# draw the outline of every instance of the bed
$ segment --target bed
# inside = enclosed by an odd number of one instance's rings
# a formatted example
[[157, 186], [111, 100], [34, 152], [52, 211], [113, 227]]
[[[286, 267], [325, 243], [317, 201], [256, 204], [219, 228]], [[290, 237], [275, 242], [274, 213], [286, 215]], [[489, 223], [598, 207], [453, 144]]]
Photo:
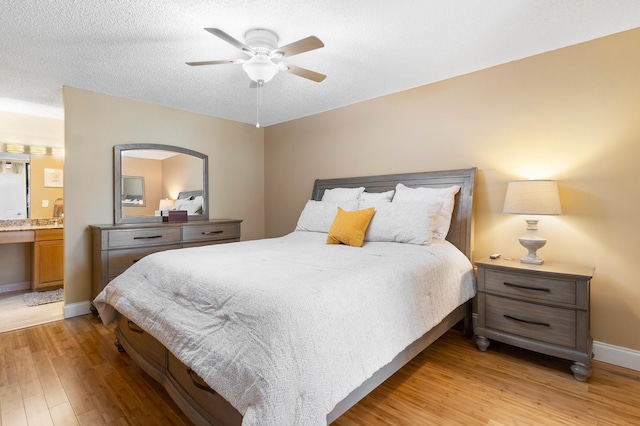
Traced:
[[203, 190], [193, 190], [191, 191], [183, 191], [179, 193], [177, 198], [173, 205], [169, 206], [164, 209], [165, 211], [174, 210], [186, 210], [188, 215], [193, 215], [202, 214], [203, 211], [202, 206], [204, 201], [203, 196]]
[[[455, 324], [463, 324], [468, 337], [471, 333], [471, 299], [475, 294], [475, 282], [471, 265], [475, 168], [461, 170], [316, 180], [308, 205], [328, 207], [323, 198], [333, 190], [360, 190], [376, 199], [401, 185], [406, 189], [458, 187], [445, 240], [435, 239], [428, 244], [409, 244], [369, 239], [361, 248], [326, 244], [327, 233], [305, 228], [306, 205], [294, 233], [278, 238], [164, 252], [148, 256], [110, 283], [94, 302], [104, 323], [117, 321], [116, 340], [142, 368], [163, 385], [179, 406], [197, 424], [293, 424], [314, 425], [331, 423]], [[368, 231], [372, 231], [377, 212], [383, 213], [384, 206], [378, 206]], [[426, 272], [433, 270], [436, 278], [426, 283]], [[455, 264], [427, 260], [455, 258]]]

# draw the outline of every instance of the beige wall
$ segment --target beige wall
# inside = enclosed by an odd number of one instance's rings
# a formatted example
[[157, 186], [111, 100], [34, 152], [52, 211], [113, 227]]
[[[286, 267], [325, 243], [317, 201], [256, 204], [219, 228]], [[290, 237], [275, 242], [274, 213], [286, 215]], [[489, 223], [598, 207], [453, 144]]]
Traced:
[[12, 143], [25, 145], [29, 145], [53, 147], [64, 147], [64, 121], [60, 119], [49, 118], [16, 113], [0, 111], [0, 143]]
[[91, 265], [90, 234], [88, 224], [113, 224], [113, 145], [130, 143], [156, 143], [185, 147], [209, 155], [210, 218], [242, 218], [242, 240], [262, 238], [264, 234], [264, 163], [263, 130], [250, 125], [169, 108], [95, 93], [68, 87], [63, 88], [65, 110], [65, 304], [89, 301], [90, 293]]
[[267, 237], [282, 235], [294, 229], [299, 213], [310, 196], [314, 179], [362, 175], [478, 167], [476, 195], [475, 259], [497, 251], [507, 256], [519, 257], [525, 253], [516, 240], [525, 231], [522, 217], [502, 214], [502, 206], [508, 179], [549, 178], [559, 180], [564, 215], [542, 218], [539, 228], [549, 243], [538, 253], [548, 261], [567, 262], [596, 266], [591, 292], [591, 330], [595, 340], [640, 351], [640, 296], [638, 252], [640, 247], [640, 229], [637, 219], [640, 208], [640, 176], [637, 171], [640, 155], [640, 29], [626, 32], [429, 85], [271, 127], [265, 130], [265, 215]]
[[203, 160], [199, 158], [188, 155], [180, 154], [168, 158], [162, 161], [162, 171], [163, 181], [161, 198], [177, 199], [180, 192], [186, 191], [203, 190], [202, 183], [203, 178], [202, 174], [203, 164]]
[[[44, 182], [44, 168], [64, 170], [64, 158], [47, 155], [30, 155], [31, 175], [31, 208], [30, 217], [35, 218], [48, 218], [53, 217], [53, 209], [54, 203], [57, 198], [63, 198], [63, 187], [45, 187]], [[42, 204], [44, 200], [48, 201], [48, 206], [44, 208]]]

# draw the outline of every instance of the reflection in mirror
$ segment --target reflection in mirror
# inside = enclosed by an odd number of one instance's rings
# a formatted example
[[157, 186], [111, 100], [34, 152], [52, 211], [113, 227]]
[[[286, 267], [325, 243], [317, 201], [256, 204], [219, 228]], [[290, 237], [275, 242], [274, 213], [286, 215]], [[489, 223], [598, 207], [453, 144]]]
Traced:
[[0, 219], [24, 219], [28, 218], [28, 192], [29, 184], [28, 175], [29, 155], [21, 154], [2, 153], [0, 156]]
[[[189, 220], [208, 220], [208, 156], [185, 148], [156, 144], [129, 144], [114, 146], [114, 223], [162, 222], [161, 211], [171, 209], [188, 210]], [[135, 183], [136, 188], [130, 187]]]
[[132, 176], [122, 176], [122, 202], [123, 206], [141, 207], [145, 207], [144, 186], [144, 177]]

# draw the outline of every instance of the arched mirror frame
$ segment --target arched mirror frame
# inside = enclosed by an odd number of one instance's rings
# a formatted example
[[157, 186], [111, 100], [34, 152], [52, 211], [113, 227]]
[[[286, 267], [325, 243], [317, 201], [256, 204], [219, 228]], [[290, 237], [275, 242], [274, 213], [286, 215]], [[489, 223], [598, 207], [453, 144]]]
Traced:
[[122, 198], [122, 155], [123, 151], [132, 150], [156, 150], [169, 151], [192, 156], [202, 159], [203, 167], [202, 173], [203, 177], [202, 192], [204, 200], [202, 208], [202, 214], [188, 216], [188, 220], [208, 220], [208, 204], [209, 200], [208, 183], [208, 156], [204, 154], [186, 148], [160, 144], [125, 144], [114, 146], [114, 157], [113, 161], [114, 167], [114, 224], [158, 222], [162, 222], [162, 217], [158, 216], [123, 216]]

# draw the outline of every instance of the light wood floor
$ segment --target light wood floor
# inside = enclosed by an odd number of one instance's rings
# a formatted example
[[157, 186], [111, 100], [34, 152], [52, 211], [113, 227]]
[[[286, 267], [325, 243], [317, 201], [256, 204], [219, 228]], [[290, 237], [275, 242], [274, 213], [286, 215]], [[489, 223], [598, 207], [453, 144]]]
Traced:
[[[493, 342], [488, 352], [482, 353], [458, 331], [452, 330], [440, 339], [334, 423], [335, 426], [363, 425], [640, 425], [640, 373], [594, 361], [593, 374], [588, 383], [576, 382], [569, 371], [569, 362], [535, 354]], [[118, 353], [113, 343], [113, 326], [104, 327], [96, 316], [87, 315], [20, 330], [0, 334], [0, 424], [4, 426], [27, 425], [186, 425], [190, 424], [161, 387], [132, 362], [127, 353]]]
[[10, 331], [63, 319], [63, 302], [58, 302], [30, 307], [24, 304], [23, 295], [29, 291], [19, 291], [17, 292], [0, 293], [0, 332]]

